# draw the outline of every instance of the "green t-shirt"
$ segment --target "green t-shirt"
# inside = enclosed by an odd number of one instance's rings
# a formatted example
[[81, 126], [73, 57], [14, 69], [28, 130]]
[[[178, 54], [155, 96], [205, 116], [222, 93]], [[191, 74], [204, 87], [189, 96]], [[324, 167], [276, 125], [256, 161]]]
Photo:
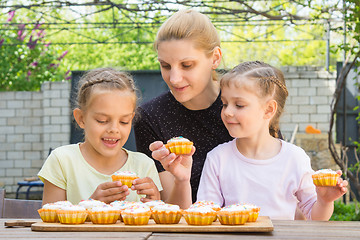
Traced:
[[[74, 204], [78, 204], [82, 200], [88, 199], [93, 193], [99, 184], [106, 182], [112, 181], [111, 175], [102, 174], [88, 164], [82, 155], [78, 144], [73, 144], [56, 148], [48, 157], [38, 174], [39, 178], [43, 181], [45, 179], [56, 186], [67, 191], [66, 192], [67, 200]], [[138, 152], [134, 152], [124, 149], [128, 153], [128, 158], [125, 164], [117, 171], [131, 171], [136, 173], [140, 178], [149, 177], [152, 179], [161, 192], [162, 188], [158, 174], [153, 160], [144, 154]], [[139, 201], [142, 195], [138, 195], [135, 191], [130, 190], [130, 195], [127, 196], [126, 201]]]

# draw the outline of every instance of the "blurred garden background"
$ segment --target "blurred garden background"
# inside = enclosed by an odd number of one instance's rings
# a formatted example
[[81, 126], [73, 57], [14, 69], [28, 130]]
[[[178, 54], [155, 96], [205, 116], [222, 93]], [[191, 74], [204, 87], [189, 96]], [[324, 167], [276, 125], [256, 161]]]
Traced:
[[[283, 69], [290, 80], [290, 93], [296, 96], [287, 111], [293, 115], [286, 115], [282, 127], [289, 141], [294, 133], [304, 134], [306, 125], [313, 124], [324, 133], [325, 147], [336, 166], [344, 171], [344, 177], [351, 181], [353, 194], [337, 204], [333, 220], [360, 220], [358, 199], [360, 191], [358, 151], [359, 146], [358, 109], [359, 91], [358, 82], [360, 35], [360, 0], [228, 0], [187, 1], [183, 0], [85, 0], [74, 1], [49, 0], [0, 0], [0, 130], [3, 134], [0, 138], [0, 187], [5, 187], [8, 193], [15, 193], [19, 180], [36, 175], [50, 149], [70, 142], [71, 128], [71, 108], [68, 103], [71, 99], [71, 83], [80, 72], [99, 67], [114, 67], [135, 73], [150, 74], [159, 73], [159, 64], [152, 44], [159, 26], [178, 9], [193, 8], [209, 16], [220, 34], [224, 59], [220, 68], [226, 70], [244, 61], [261, 60]], [[308, 151], [316, 157], [321, 158], [316, 148]], [[326, 98], [321, 98], [324, 85], [327, 91]], [[346, 100], [350, 95], [352, 105], [347, 106]], [[346, 119], [347, 113], [351, 113], [351, 123]], [[325, 120], [318, 118], [326, 114]], [[342, 120], [337, 122], [340, 115]]]

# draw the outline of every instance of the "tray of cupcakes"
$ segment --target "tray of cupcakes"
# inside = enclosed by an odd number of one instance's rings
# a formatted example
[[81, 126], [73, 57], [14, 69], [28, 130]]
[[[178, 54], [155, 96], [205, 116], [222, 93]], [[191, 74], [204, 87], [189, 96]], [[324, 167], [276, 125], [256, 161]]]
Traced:
[[[42, 221], [31, 225], [32, 231], [129, 231], [164, 232], [266, 232], [273, 231], [273, 225], [269, 217], [259, 216], [260, 207], [250, 204], [236, 204], [222, 208], [211, 201], [199, 201], [193, 204], [188, 209], [182, 210], [178, 205], [167, 204], [160, 200], [147, 202], [148, 203], [123, 201], [115, 201], [109, 204], [96, 200], [91, 199], [81, 201], [76, 206], [68, 201], [62, 201], [46, 204], [38, 211]], [[131, 188], [133, 180], [137, 178], [136, 173], [128, 172], [117, 172], [112, 177], [113, 181], [119, 181]]]
[[237, 204], [221, 208], [211, 201], [200, 201], [193, 204], [186, 210], [181, 210], [178, 205], [167, 204], [159, 200], [145, 203], [138, 202], [116, 201], [108, 204], [95, 200], [82, 200], [78, 205], [74, 205], [67, 201], [62, 201], [49, 204], [46, 204], [38, 211], [42, 221], [31, 225], [32, 231], [133, 231], [156, 232], [268, 232], [273, 231], [273, 225], [269, 217], [262, 216], [258, 216], [260, 208], [251, 204]]

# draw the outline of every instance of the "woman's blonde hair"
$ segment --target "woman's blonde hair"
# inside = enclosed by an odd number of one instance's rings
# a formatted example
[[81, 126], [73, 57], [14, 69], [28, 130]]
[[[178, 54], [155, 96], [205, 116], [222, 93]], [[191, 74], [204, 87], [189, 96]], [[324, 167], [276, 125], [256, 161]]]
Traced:
[[[230, 71], [223, 76], [220, 82], [220, 87], [222, 88], [225, 86], [229, 87], [231, 83], [239, 87], [246, 87], [246, 81], [253, 81], [258, 88], [257, 94], [261, 98], [272, 97], [277, 103], [277, 111], [272, 119], [271, 119], [269, 127], [269, 133], [274, 137], [278, 137], [279, 127], [279, 120], [282, 113], [284, 109], [286, 99], [288, 94], [283, 73], [278, 69], [270, 65], [263, 62], [257, 61], [252, 61], [239, 64]], [[245, 86], [240, 84], [245, 82]]]
[[103, 90], [126, 90], [134, 94], [135, 104], [136, 109], [136, 103], [138, 99], [137, 93], [138, 91], [133, 79], [129, 74], [124, 72], [118, 71], [112, 68], [99, 68], [92, 70], [88, 71], [80, 80], [78, 84], [78, 90], [76, 106], [77, 107], [83, 110], [85, 110], [88, 104], [88, 102], [94, 90], [99, 88]]
[[[177, 40], [190, 40], [194, 42], [195, 48], [199, 49], [204, 50], [206, 55], [210, 57], [216, 47], [220, 47], [220, 39], [215, 27], [207, 16], [203, 14], [191, 9], [181, 10], [172, 15], [170, 18], [165, 21], [159, 29], [154, 43], [154, 47], [157, 51], [160, 43], [164, 41]], [[217, 81], [217, 76], [214, 70], [213, 79]]]

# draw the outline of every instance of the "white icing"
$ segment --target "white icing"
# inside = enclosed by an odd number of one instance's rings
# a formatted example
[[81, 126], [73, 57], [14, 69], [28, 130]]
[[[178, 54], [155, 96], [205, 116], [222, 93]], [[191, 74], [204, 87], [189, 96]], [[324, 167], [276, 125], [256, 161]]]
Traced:
[[185, 211], [188, 212], [197, 212], [201, 213], [216, 212], [209, 206], [198, 206], [200, 207], [195, 207], [186, 209]]
[[249, 204], [243, 204], [242, 206], [246, 207], [244, 208], [246, 209], [250, 209], [259, 208], [255, 205]]
[[110, 206], [116, 207], [116, 208], [121, 210], [127, 208], [134, 206], [141, 206], [145, 204], [141, 202], [137, 202], [121, 201], [115, 201], [109, 204], [112, 205]]
[[181, 137], [175, 137], [168, 140], [167, 143], [176, 142], [189, 142], [191, 141], [185, 138], [180, 136]]
[[118, 209], [117, 208], [110, 205], [104, 205], [102, 206], [96, 206], [89, 210], [91, 212], [98, 212], [109, 211], [120, 210]]
[[202, 206], [209, 206], [213, 208], [220, 208], [220, 205], [217, 204], [212, 201], [198, 201], [196, 202], [190, 206], [190, 208]]
[[74, 205], [69, 201], [58, 201], [54, 203], [55, 205], [60, 206], [69, 206]]
[[317, 171], [313, 174], [318, 174], [322, 173], [329, 174], [338, 174], [336, 172], [330, 169], [322, 169]]
[[179, 211], [180, 209], [181, 208], [177, 205], [169, 204], [161, 204], [163, 205], [158, 205], [153, 207], [152, 209], [155, 211], [157, 210], [160, 211]]
[[84, 201], [80, 201], [78, 205], [83, 207], [87, 209], [91, 209], [91, 208], [99, 206], [103, 206], [106, 205], [104, 202], [96, 200], [82, 200]]
[[144, 203], [146, 206], [150, 207], [154, 207], [160, 205], [164, 205], [165, 203], [163, 201], [159, 200], [155, 200], [153, 201], [152, 201]]
[[129, 176], [137, 176], [137, 174], [133, 172], [129, 171], [118, 171], [113, 174], [114, 175]]
[[225, 207], [220, 210], [221, 211], [243, 211], [249, 209], [244, 206], [246, 205], [242, 205], [234, 204], [235, 205], [230, 205]]
[[143, 206], [139, 205], [135, 205], [137, 206], [128, 207], [130, 208], [125, 208], [123, 211], [123, 213], [141, 213], [150, 211], [150, 208], [144, 205]]
[[49, 203], [44, 205], [43, 204], [42, 209], [49, 209], [54, 210], [59, 209], [59, 206], [52, 203]]
[[60, 206], [59, 209], [69, 211], [83, 211], [87, 210], [83, 207], [78, 205], [73, 205], [69, 206]]

